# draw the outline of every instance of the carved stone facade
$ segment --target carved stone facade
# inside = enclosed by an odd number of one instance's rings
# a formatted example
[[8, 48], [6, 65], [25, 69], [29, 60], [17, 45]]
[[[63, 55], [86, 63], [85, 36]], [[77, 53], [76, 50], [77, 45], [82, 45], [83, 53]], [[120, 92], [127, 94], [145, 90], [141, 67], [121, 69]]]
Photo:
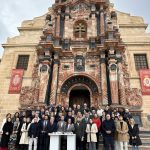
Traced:
[[[109, 2], [104, 0], [97, 2], [98, 1], [88, 2], [72, 1], [58, 2], [53, 5], [51, 12], [47, 14], [43, 34], [37, 48], [37, 61], [39, 64], [37, 76], [32, 81], [36, 83], [30, 88], [22, 88], [20, 99], [21, 104], [25, 102], [24, 97], [31, 90], [30, 94], [35, 92], [38, 96], [35, 95], [30, 101], [26, 100], [26, 105], [29, 105], [37, 103], [42, 104], [54, 104], [69, 105], [70, 97], [70, 93], [73, 88], [78, 87], [78, 89], [86, 88], [90, 93], [90, 103], [92, 106], [105, 105], [124, 105], [124, 107], [133, 106], [142, 106], [142, 97], [138, 89], [132, 89], [131, 90], [129, 80], [126, 86], [124, 82], [126, 80], [124, 74], [128, 74], [127, 70], [125, 65], [126, 61], [124, 57], [125, 47], [121, 39], [115, 22], [117, 22], [117, 14], [109, 9]], [[46, 89], [50, 89], [48, 93]], [[49, 100], [45, 99], [49, 96]]]
[[[131, 77], [129, 52], [129, 48], [132, 43], [128, 42], [130, 32], [126, 32], [132, 23], [131, 29], [138, 27], [135, 20], [135, 27], [132, 17], [117, 11], [111, 5], [108, 0], [95, 0], [91, 1], [87, 0], [75, 0], [57, 1], [55, 3], [49, 10], [47, 14], [41, 17], [34, 19], [32, 23], [30, 21], [24, 22], [21, 28], [20, 27], [21, 36], [10, 39], [7, 43], [2, 46], [7, 49], [11, 48], [14, 52], [8, 59], [17, 60], [18, 55], [25, 54], [29, 54], [31, 58], [29, 62], [28, 69], [25, 73], [23, 81], [21, 93], [16, 96], [12, 95], [12, 101], [17, 102], [17, 107], [22, 108], [40, 106], [53, 104], [70, 105], [74, 103], [81, 104], [86, 101], [89, 105], [97, 107], [99, 105], [104, 106], [109, 105], [128, 108], [132, 110], [139, 111], [143, 111], [143, 97], [141, 93], [140, 86], [135, 86], [132, 78]], [[6, 79], [9, 86], [10, 70], [16, 67], [16, 60], [12, 67], [9, 65], [4, 76], [0, 75], [1, 79]], [[8, 58], [6, 52], [0, 66], [0, 71], [3, 73], [4, 69], [2, 66]], [[4, 97], [5, 101], [7, 101], [8, 97], [7, 88], [4, 87], [0, 89], [5, 88], [5, 96], [1, 94], [0, 98]], [[125, 27], [125, 22], [121, 19], [127, 17], [126, 21], [127, 24]], [[78, 91], [82, 91], [78, 98], [82, 100], [76, 100], [77, 95], [81, 92]], [[141, 20], [141, 25], [139, 28], [143, 28], [144, 24]], [[27, 39], [22, 39], [29, 34]], [[2, 104], [6, 102], [1, 99]], [[131, 22], [127, 22], [130, 18]], [[30, 34], [34, 35], [31, 38]], [[134, 18], [138, 20], [140, 18]], [[133, 35], [137, 33], [134, 32]], [[87, 93], [83, 95], [82, 93]]]

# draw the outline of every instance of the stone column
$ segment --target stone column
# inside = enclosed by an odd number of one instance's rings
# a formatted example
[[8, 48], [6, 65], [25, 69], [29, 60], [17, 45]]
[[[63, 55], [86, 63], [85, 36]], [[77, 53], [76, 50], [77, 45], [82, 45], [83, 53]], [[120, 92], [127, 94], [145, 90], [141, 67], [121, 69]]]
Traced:
[[117, 104], [118, 105], [119, 104], [118, 89], [118, 82], [117, 69], [116, 60], [114, 59], [110, 59], [109, 62], [109, 74], [110, 84], [111, 96], [112, 104]]
[[56, 18], [56, 37], [60, 37], [60, 21], [61, 9], [59, 9], [58, 12], [58, 14]]
[[127, 104], [126, 101], [125, 87], [124, 78], [123, 74], [124, 74], [122, 69], [122, 65], [121, 60], [122, 62], [121, 58], [119, 59], [118, 60], [118, 74], [119, 88], [119, 94], [120, 104], [122, 105], [126, 105]]
[[57, 92], [58, 79], [58, 75], [59, 65], [58, 54], [55, 54], [54, 59], [53, 69], [52, 78], [51, 88], [50, 99], [50, 104], [56, 104]]
[[46, 97], [48, 84], [49, 80], [50, 70], [50, 63], [48, 62], [42, 62], [42, 64], [40, 66], [40, 71], [39, 69], [40, 73], [39, 72], [40, 76], [39, 74], [40, 78], [40, 82], [39, 93], [39, 103], [43, 103], [44, 104], [45, 103], [45, 99]]
[[105, 27], [104, 14], [103, 6], [101, 6], [100, 9], [100, 35], [103, 35], [105, 32]]
[[105, 51], [102, 51], [101, 54], [101, 82], [102, 96], [102, 104], [104, 105], [108, 105], [108, 98], [107, 87], [107, 83], [106, 68], [106, 64]]
[[91, 26], [92, 26], [91, 36], [94, 37], [97, 35], [97, 26], [96, 13], [96, 7], [94, 3], [91, 8], [91, 20], [92, 22]]

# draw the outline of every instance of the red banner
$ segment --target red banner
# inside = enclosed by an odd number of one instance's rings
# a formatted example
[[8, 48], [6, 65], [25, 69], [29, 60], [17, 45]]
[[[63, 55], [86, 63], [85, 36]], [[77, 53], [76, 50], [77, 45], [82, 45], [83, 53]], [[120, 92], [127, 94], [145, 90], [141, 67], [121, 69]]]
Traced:
[[22, 84], [23, 75], [24, 71], [23, 69], [13, 69], [12, 72], [10, 83], [9, 90], [9, 94], [19, 94], [21, 90]]
[[141, 85], [142, 90], [142, 94], [145, 95], [150, 95], [150, 69], [142, 69], [144, 70], [140, 70]]

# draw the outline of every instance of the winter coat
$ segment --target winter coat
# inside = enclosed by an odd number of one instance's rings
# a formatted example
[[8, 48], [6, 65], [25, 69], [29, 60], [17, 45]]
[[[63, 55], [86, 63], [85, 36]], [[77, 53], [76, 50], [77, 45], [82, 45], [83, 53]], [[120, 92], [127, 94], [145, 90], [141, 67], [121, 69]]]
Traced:
[[[104, 138], [109, 137], [114, 137], [116, 129], [116, 127], [114, 122], [115, 121], [111, 119], [109, 120], [104, 120], [102, 124], [102, 133]], [[110, 135], [109, 133], [108, 135], [107, 131], [111, 131]]]
[[84, 138], [84, 134], [85, 130], [84, 132], [84, 127], [82, 122], [78, 123], [75, 123], [74, 128], [75, 126], [75, 131], [74, 131], [76, 135], [76, 137], [82, 139], [83, 136]]
[[[121, 125], [120, 121], [118, 121], [116, 126], [117, 136], [117, 140], [121, 142], [128, 142], [129, 140], [128, 127], [127, 123], [125, 121], [121, 121], [123, 122], [122, 127], [121, 129]], [[124, 133], [121, 133], [122, 132]]]
[[[12, 134], [13, 130], [13, 123], [11, 122], [6, 122], [3, 127], [2, 130], [3, 132], [1, 140], [1, 148], [8, 148], [9, 138], [10, 140], [10, 135]], [[8, 131], [8, 135], [6, 134]]]
[[20, 144], [29, 144], [29, 138], [28, 133], [30, 126], [30, 122], [26, 128], [26, 123], [24, 123], [21, 129], [22, 134], [21, 137], [19, 145]]
[[33, 138], [35, 138], [39, 136], [40, 129], [39, 128], [39, 123], [31, 123], [31, 124], [28, 131], [28, 135], [31, 139], [33, 135]]
[[87, 124], [86, 130], [87, 136], [87, 142], [97, 142], [97, 138], [96, 133], [98, 132], [97, 125], [95, 123], [91, 124], [93, 125]]
[[[136, 145], [137, 146], [142, 145], [141, 138], [140, 140], [139, 133], [139, 129], [138, 124], [136, 124], [132, 127], [133, 126], [129, 125], [129, 133], [130, 137], [129, 144], [132, 145]], [[137, 137], [135, 139], [131, 138], [133, 137]]]

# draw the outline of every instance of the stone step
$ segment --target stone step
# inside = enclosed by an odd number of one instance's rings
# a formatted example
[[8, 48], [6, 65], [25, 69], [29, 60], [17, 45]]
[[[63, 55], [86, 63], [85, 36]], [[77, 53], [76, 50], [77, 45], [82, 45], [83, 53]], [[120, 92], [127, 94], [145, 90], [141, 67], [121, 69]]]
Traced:
[[[140, 150], [150, 150], [150, 146], [142, 146], [144, 145], [140, 146]], [[106, 149], [104, 149], [102, 144], [99, 144], [99, 149], [104, 150]], [[132, 150], [132, 148], [129, 144], [128, 149], [128, 150]]]
[[150, 133], [145, 133], [147, 134], [143, 133], [141, 133], [139, 134], [140, 138], [150, 138]]
[[149, 137], [147, 138], [143, 137], [145, 138], [142, 137], [140, 138], [143, 143], [150, 143], [150, 138]]

